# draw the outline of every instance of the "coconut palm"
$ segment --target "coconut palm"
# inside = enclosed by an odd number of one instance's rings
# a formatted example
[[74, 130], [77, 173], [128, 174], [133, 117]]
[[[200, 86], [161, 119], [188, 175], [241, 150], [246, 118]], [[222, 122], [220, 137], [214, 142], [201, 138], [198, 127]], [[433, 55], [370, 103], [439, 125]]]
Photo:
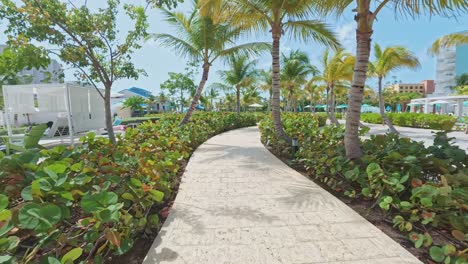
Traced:
[[240, 115], [241, 105], [241, 89], [245, 88], [252, 85], [255, 81], [256, 70], [255, 69], [256, 61], [250, 60], [248, 56], [230, 56], [227, 63], [229, 69], [224, 71], [219, 71], [220, 76], [225, 84], [216, 83], [213, 87], [218, 87], [224, 90], [229, 90], [233, 88], [235, 89], [236, 95], [237, 108], [236, 110], [238, 115]]
[[214, 87], [210, 87], [205, 93], [205, 98], [206, 98], [209, 105], [209, 110], [213, 111], [214, 109], [214, 101], [217, 97], [218, 99], [219, 94], [218, 90]]
[[298, 50], [294, 50], [296, 51], [291, 51], [288, 55], [282, 54], [281, 61], [283, 65], [281, 72], [281, 85], [285, 92], [286, 105], [285, 109], [288, 111], [295, 110], [296, 108], [294, 104], [298, 91], [306, 82], [307, 78], [312, 74], [314, 75], [318, 73], [318, 71], [315, 67], [311, 65], [308, 57], [306, 53]]
[[269, 71], [263, 70], [259, 70], [257, 74], [257, 80], [259, 88], [264, 91], [268, 91], [267, 110], [268, 113], [271, 109], [272, 89], [272, 72], [270, 69]]
[[311, 112], [315, 112], [315, 106], [317, 103], [321, 98], [325, 90], [325, 86], [321, 85], [320, 84], [315, 78], [312, 78], [305, 84], [304, 89], [304, 94], [308, 97], [310, 104], [310, 110]]
[[188, 16], [179, 12], [172, 12], [162, 8], [165, 17], [165, 21], [176, 28], [177, 35], [165, 34], [155, 34], [154, 37], [162, 46], [172, 48], [179, 54], [190, 59], [192, 61], [202, 61], [202, 77], [193, 98], [189, 108], [180, 125], [187, 123], [196, 107], [208, 78], [211, 66], [217, 59], [226, 59], [233, 55], [257, 55], [272, 48], [268, 43], [259, 42], [247, 43], [239, 45], [234, 45], [234, 41], [238, 39], [243, 32], [243, 28], [236, 26], [230, 20], [218, 21], [219, 17], [214, 18], [214, 16], [200, 14], [198, 6], [198, 1], [194, 1], [193, 9]]
[[310, 19], [320, 7], [321, 3], [327, 1], [307, 0], [241, 0], [201, 0], [202, 8], [206, 13], [216, 13], [222, 10], [229, 10], [235, 21], [244, 27], [249, 28], [255, 31], [270, 32], [272, 39], [272, 112], [275, 131], [279, 137], [287, 139], [281, 122], [280, 109], [280, 90], [281, 86], [280, 75], [280, 46], [281, 38], [286, 35], [291, 38], [307, 42], [314, 41], [318, 42], [326, 46], [335, 48], [339, 47], [338, 41], [334, 33], [329, 29], [328, 25], [318, 20]]
[[446, 49], [460, 45], [467, 44], [468, 44], [468, 31], [465, 31], [465, 32], [449, 34], [438, 39], [434, 42], [428, 52], [434, 55], [441, 53], [440, 52], [440, 51]]
[[315, 81], [321, 82], [325, 87], [327, 94], [327, 110], [328, 116], [331, 122], [336, 125], [340, 125], [335, 115], [335, 89], [347, 88], [352, 79], [353, 73], [353, 69], [355, 62], [355, 57], [341, 49], [334, 53], [330, 55], [330, 51], [328, 50], [325, 51], [322, 57], [322, 62], [323, 72], [313, 78], [314, 82]]
[[[360, 147], [359, 132], [358, 134], [363, 92], [367, 76], [371, 45], [371, 38], [374, 31], [373, 25], [381, 11], [386, 7], [390, 7], [397, 15], [412, 17], [416, 17], [422, 14], [427, 13], [434, 15], [446, 15], [459, 14], [468, 11], [468, 2], [464, 0], [368, 0], [329, 0], [325, 1], [320, 1], [321, 12], [332, 12], [342, 13], [349, 6], [354, 3], [353, 12], [356, 12], [355, 19], [357, 24], [356, 35], [356, 63], [354, 69], [354, 74], [348, 103], [349, 105], [346, 123], [345, 144], [347, 157], [353, 160], [360, 159], [362, 155], [362, 151]], [[375, 6], [375, 9], [371, 10], [371, 6]]]
[[410, 51], [404, 47], [400, 46], [394, 46], [386, 47], [383, 51], [379, 44], [374, 44], [374, 51], [375, 61], [371, 62], [369, 66], [369, 71], [370, 75], [376, 77], [378, 80], [378, 93], [379, 101], [380, 113], [384, 122], [389, 128], [392, 133], [398, 133], [389, 119], [385, 113], [385, 104], [383, 99], [382, 90], [383, 89], [382, 84], [383, 79], [391, 72], [398, 69], [405, 68], [416, 69], [420, 67], [419, 59]]

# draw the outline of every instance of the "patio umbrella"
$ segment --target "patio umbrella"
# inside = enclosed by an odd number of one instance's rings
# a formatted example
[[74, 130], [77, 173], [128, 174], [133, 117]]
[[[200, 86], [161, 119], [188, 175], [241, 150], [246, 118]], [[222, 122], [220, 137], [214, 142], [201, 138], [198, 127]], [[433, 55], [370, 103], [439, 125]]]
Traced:
[[384, 109], [387, 111], [392, 111], [392, 110], [391, 106], [388, 106]]
[[402, 105], [401, 104], [397, 104], [396, 110], [397, 112], [401, 112], [402, 110]]
[[264, 106], [256, 103], [255, 103], [251, 105], [249, 105], [249, 107], [258, 108], [262, 107]]
[[347, 104], [341, 104], [335, 107], [337, 108], [338, 109], [348, 108]]
[[201, 105], [197, 105], [195, 108], [195, 109], [200, 110], [204, 110], [205, 108]]
[[316, 108], [323, 109], [327, 108], [327, 106], [325, 105], [318, 105], [314, 107]]

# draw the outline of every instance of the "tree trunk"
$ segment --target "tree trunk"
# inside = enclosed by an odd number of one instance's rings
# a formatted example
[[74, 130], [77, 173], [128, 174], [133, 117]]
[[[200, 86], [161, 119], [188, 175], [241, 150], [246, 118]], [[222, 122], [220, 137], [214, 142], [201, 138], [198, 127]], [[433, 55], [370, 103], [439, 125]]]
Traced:
[[183, 91], [184, 90], [180, 89], [180, 101], [181, 113], [183, 113], [183, 108], [184, 102], [183, 104], [184, 100], [183, 95]]
[[109, 140], [112, 144], [116, 144], [115, 133], [114, 135], [113, 127], [113, 123], [111, 109], [111, 91], [112, 83], [111, 85], [110, 83], [105, 85], [104, 106], [105, 104], [105, 120], [107, 132]]
[[208, 79], [209, 70], [210, 68], [210, 64], [206, 61], [203, 65], [203, 71], [202, 78], [196, 91], [193, 98], [190, 106], [182, 121], [181, 120], [180, 125], [183, 125], [187, 123], [195, 110], [195, 108], [197, 105], [200, 97], [202, 93], [204, 87]]
[[240, 87], [238, 86], [234, 87], [236, 88], [236, 107], [237, 115], [240, 116], [241, 107], [240, 100]]
[[387, 125], [392, 133], [394, 133], [398, 134], [398, 132], [395, 128], [392, 123], [387, 116], [385, 112], [385, 106], [382, 93], [382, 77], [379, 77], [378, 82], [378, 89], [379, 103], [380, 113], [382, 117], [383, 122]]
[[356, 60], [354, 71], [352, 86], [350, 91], [348, 112], [346, 120], [345, 141], [346, 154], [349, 159], [354, 160], [359, 160], [362, 156], [362, 151], [360, 146], [359, 133], [359, 128], [363, 95], [367, 75], [371, 44], [372, 28], [367, 18], [370, 14], [369, 9], [369, 4], [367, 1], [367, 5], [363, 8], [365, 10], [357, 14], [358, 28], [356, 32], [357, 45]]
[[272, 103], [271, 101], [272, 109], [272, 113], [274, 126], [277, 136], [284, 139], [289, 140], [283, 128], [281, 119], [280, 98], [280, 44], [281, 28], [277, 27], [272, 29], [272, 35], [273, 39], [272, 48]]
[[330, 103], [329, 108], [330, 106], [329, 117], [331, 122], [336, 125], [339, 125], [339, 123], [336, 117], [335, 112], [335, 97], [334, 90], [334, 86], [333, 83], [330, 87]]

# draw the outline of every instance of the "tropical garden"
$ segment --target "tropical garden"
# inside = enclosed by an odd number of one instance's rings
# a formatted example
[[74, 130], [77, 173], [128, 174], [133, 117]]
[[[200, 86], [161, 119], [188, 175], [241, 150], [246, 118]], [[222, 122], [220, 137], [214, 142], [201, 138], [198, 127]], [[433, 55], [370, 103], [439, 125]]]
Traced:
[[[366, 204], [370, 212], [378, 212], [379, 220], [391, 226], [417, 250], [412, 252], [428, 263], [468, 263], [468, 156], [464, 150], [452, 144], [445, 131], [452, 130], [457, 120], [450, 116], [409, 113], [385, 113], [387, 105], [406, 104], [420, 94], [395, 94], [382, 83], [397, 69], [417, 70], [421, 63], [415, 54], [405, 47], [396, 45], [383, 47], [371, 40], [381, 9], [390, 8], [396, 15], [416, 19], [421, 15], [446, 16], [467, 15], [468, 3], [463, 0], [430, 1], [368, 0], [297, 1], [283, 0], [195, 0], [189, 13], [178, 12], [176, 0], [147, 0], [143, 6], [107, 0], [104, 8], [92, 10], [86, 4], [54, 0], [1, 0], [0, 13], [6, 28], [8, 47], [0, 56], [1, 83], [13, 83], [18, 72], [23, 68], [43, 67], [53, 55], [75, 71], [77, 80], [88, 85], [106, 88], [100, 95], [105, 103], [107, 138], [91, 133], [82, 138], [79, 146], [25, 151], [7, 157], [0, 151], [0, 263], [112, 263], [129, 255], [144, 244], [150, 244], [167, 216], [186, 163], [195, 149], [212, 136], [233, 129], [259, 124], [262, 142], [274, 153], [286, 159], [332, 193], [352, 203]], [[136, 112], [145, 112], [144, 105], [156, 100], [172, 102], [175, 113], [165, 113], [120, 135], [113, 134], [110, 98], [115, 82], [122, 79], [136, 79], [148, 73], [133, 63], [133, 56], [150, 39], [189, 62], [184, 72], [171, 72], [161, 87], [162, 93], [145, 101], [140, 98], [127, 99], [125, 106]], [[322, 20], [327, 16], [338, 16], [351, 11], [355, 13], [356, 31], [356, 50], [344, 50], [331, 27]], [[436, 133], [432, 147], [399, 136], [395, 125], [443, 130]], [[320, 57], [320, 65], [314, 65], [304, 50], [281, 51], [284, 39], [321, 44], [326, 50]], [[148, 9], [158, 9], [173, 32], [154, 34], [148, 32]], [[445, 48], [468, 42], [466, 34], [460, 33], [436, 39], [429, 52], [436, 54]], [[361, 122], [386, 124], [392, 133], [362, 138], [369, 129]], [[129, 32], [119, 32], [118, 16], [127, 16], [132, 22]], [[460, 76], [454, 93], [466, 94], [466, 76]], [[251, 33], [267, 34], [270, 40], [262, 42], [250, 41]], [[379, 107], [379, 113], [361, 113], [363, 103]], [[267, 69], [258, 67], [258, 56], [271, 56]], [[222, 63], [226, 69], [213, 72], [213, 63]], [[376, 91], [366, 83], [371, 77], [377, 81]], [[216, 73], [221, 81], [207, 84]], [[249, 110], [258, 104], [262, 113]], [[205, 111], [196, 111], [200, 104]]]

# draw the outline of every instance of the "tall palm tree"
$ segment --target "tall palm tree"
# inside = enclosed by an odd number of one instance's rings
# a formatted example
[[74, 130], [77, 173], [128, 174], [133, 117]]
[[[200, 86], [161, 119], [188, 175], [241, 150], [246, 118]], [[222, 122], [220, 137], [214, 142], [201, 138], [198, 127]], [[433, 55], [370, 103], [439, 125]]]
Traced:
[[434, 42], [429, 50], [429, 53], [434, 54], [432, 55], [439, 54], [441, 50], [460, 45], [467, 44], [468, 44], [468, 31], [464, 31], [466, 32], [455, 33], [447, 35], [444, 36], [438, 39]]
[[245, 31], [242, 27], [236, 26], [231, 21], [227, 20], [219, 21], [220, 18], [213, 15], [204, 15], [200, 14], [197, 0], [195, 0], [193, 9], [188, 16], [179, 12], [172, 12], [162, 8], [166, 22], [175, 27], [177, 35], [165, 34], [155, 34], [154, 37], [163, 47], [170, 47], [183, 56], [188, 58], [192, 61], [198, 61], [202, 62], [202, 77], [190, 105], [189, 109], [180, 124], [183, 125], [189, 120], [196, 107], [208, 78], [210, 69], [213, 62], [219, 59], [226, 59], [233, 55], [257, 55], [272, 48], [269, 44], [261, 42], [255, 42], [238, 45], [233, 44], [241, 35]]
[[374, 44], [374, 51], [375, 61], [371, 62], [369, 66], [369, 71], [370, 75], [376, 77], [378, 80], [378, 92], [380, 113], [384, 122], [389, 128], [392, 133], [398, 133], [389, 119], [385, 113], [385, 105], [382, 93], [382, 82], [385, 77], [391, 72], [398, 69], [405, 68], [416, 69], [420, 67], [420, 63], [417, 57], [410, 51], [404, 47], [400, 46], [394, 46], [386, 47], [383, 51], [379, 44]]
[[322, 73], [315, 77], [315, 81], [321, 81], [326, 88], [327, 96], [327, 111], [330, 121], [336, 125], [340, 125], [338, 121], [335, 114], [335, 88], [344, 88], [348, 87], [352, 79], [353, 73], [353, 69], [355, 62], [355, 57], [341, 49], [331, 55], [330, 54], [329, 49], [325, 51], [322, 57], [322, 65], [323, 69]]
[[217, 89], [215, 89], [215, 87], [210, 86], [209, 91], [208, 89], [205, 93], [205, 96], [207, 100], [208, 103], [209, 101], [209, 110], [213, 111], [214, 109], [214, 101], [219, 95], [219, 93]]
[[314, 75], [318, 73], [318, 70], [314, 66], [310, 64], [309, 58], [305, 52], [298, 50], [294, 50], [296, 51], [292, 51], [287, 55], [283, 54], [281, 59], [283, 66], [281, 73], [281, 83], [286, 93], [286, 105], [285, 109], [288, 111], [295, 110], [294, 103], [295, 98], [298, 91], [306, 81], [307, 77], [312, 74]]
[[268, 93], [267, 108], [267, 112], [270, 112], [271, 108], [272, 92], [272, 72], [270, 69], [269, 71], [263, 70], [259, 70], [257, 74], [257, 79], [258, 85], [261, 90], [269, 92]]
[[256, 60], [250, 60], [249, 57], [244, 55], [245, 56], [230, 56], [227, 63], [229, 69], [224, 71], [219, 71], [220, 76], [224, 83], [228, 85], [227, 87], [223, 84], [212, 84], [225, 90], [235, 89], [236, 95], [237, 108], [236, 110], [238, 115], [240, 115], [241, 105], [241, 89], [245, 88], [252, 85], [255, 81], [256, 69], [255, 71]]
[[319, 84], [319, 83], [316, 78], [312, 78], [305, 84], [304, 89], [305, 94], [308, 98], [310, 103], [309, 102], [310, 108], [310, 112], [315, 112], [315, 107], [316, 103], [320, 100], [325, 90], [325, 86]]
[[330, 30], [328, 25], [318, 20], [310, 19], [317, 11], [322, 2], [327, 1], [306, 0], [216, 0], [201, 0], [202, 8], [207, 13], [215, 13], [225, 9], [229, 10], [235, 21], [244, 27], [249, 28], [255, 31], [270, 32], [272, 39], [272, 112], [275, 131], [279, 137], [287, 139], [282, 125], [280, 113], [280, 90], [281, 86], [280, 75], [280, 45], [281, 39], [285, 34], [291, 38], [307, 42], [311, 41], [315, 41], [329, 47], [338, 48], [339, 44], [335, 34]]
[[[353, 2], [356, 6], [352, 11], [357, 13], [354, 15], [357, 24], [356, 35], [356, 63], [355, 63], [353, 80], [350, 92], [350, 96], [346, 123], [345, 144], [347, 157], [353, 160], [357, 160], [361, 158], [362, 154], [358, 132], [360, 123], [361, 107], [364, 89], [367, 76], [371, 45], [371, 38], [374, 30], [373, 25], [381, 11], [386, 7], [390, 7], [397, 15], [408, 16], [413, 18], [425, 13], [433, 15], [446, 15], [459, 14], [468, 11], [468, 2], [465, 0], [327, 0], [320, 3], [321, 12], [328, 12], [333, 11], [341, 14]], [[371, 6], [375, 6], [375, 9], [371, 10]]]

